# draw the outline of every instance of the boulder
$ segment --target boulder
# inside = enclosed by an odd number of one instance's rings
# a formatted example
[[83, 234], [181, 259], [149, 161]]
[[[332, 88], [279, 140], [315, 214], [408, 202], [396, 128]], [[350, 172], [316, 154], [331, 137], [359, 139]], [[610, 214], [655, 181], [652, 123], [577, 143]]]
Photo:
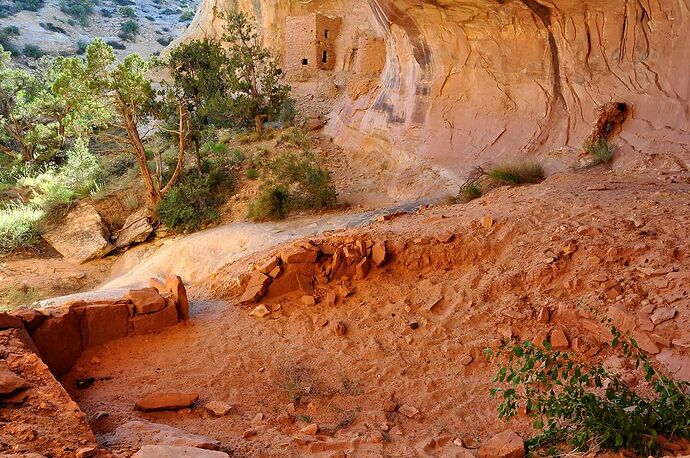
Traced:
[[142, 209], [128, 216], [121, 230], [115, 235], [116, 239], [113, 245], [117, 248], [123, 248], [135, 244], [143, 242], [148, 238], [153, 231], [153, 226], [151, 225], [149, 213], [147, 209]]
[[313, 249], [308, 249], [299, 245], [295, 245], [281, 252], [281, 258], [283, 263], [287, 264], [296, 263], [314, 263], [318, 256], [318, 252], [316, 247]]
[[93, 206], [86, 204], [80, 204], [73, 208], [60, 224], [53, 226], [44, 232], [42, 236], [49, 243], [66, 259], [78, 263], [83, 263], [103, 257], [115, 248], [109, 241], [109, 233], [100, 216]]
[[516, 432], [509, 430], [504, 431], [504, 432], [497, 434], [479, 448], [479, 458], [521, 458], [525, 456], [525, 444], [521, 437]]
[[220, 451], [200, 449], [201, 448], [171, 446], [151, 445], [147, 445], [142, 448], [131, 457], [134, 458], [218, 458], [229, 457], [228, 454]]
[[281, 261], [280, 257], [274, 256], [269, 259], [263, 264], [259, 266], [258, 270], [262, 273], [267, 275], [277, 267], [280, 265]]
[[272, 279], [265, 274], [259, 271], [255, 271], [251, 276], [244, 293], [240, 298], [240, 303], [247, 303], [256, 301], [264, 296], [268, 287], [271, 283]]
[[180, 321], [185, 321], [189, 319], [189, 311], [190, 305], [185, 286], [180, 276], [176, 275], [170, 275], [166, 275], [166, 285], [168, 289], [172, 294], [176, 304], [178, 313], [178, 317]]
[[660, 307], [655, 309], [650, 318], [652, 323], [655, 325], [657, 325], [674, 318], [676, 314], [676, 310], [674, 308], [666, 307]]
[[0, 360], [0, 397], [4, 397], [11, 396], [24, 389], [29, 387], [29, 384], [22, 378], [11, 371], [4, 360]]
[[217, 416], [224, 416], [228, 414], [232, 410], [232, 406], [226, 402], [220, 401], [212, 401], [205, 404], [205, 409]]
[[199, 397], [198, 393], [152, 393], [142, 398], [135, 403], [135, 409], [146, 412], [172, 410], [178, 410], [184, 408], [190, 407], [197, 401]]
[[384, 241], [380, 241], [375, 243], [372, 247], [372, 261], [379, 267], [385, 263], [387, 254], [386, 250], [386, 246]]
[[137, 315], [159, 312], [166, 307], [166, 299], [160, 294], [156, 288], [143, 288], [145, 289], [131, 290], [128, 292], [126, 297], [133, 303], [135, 311]]
[[149, 280], [149, 286], [150, 288], [154, 288], [161, 294], [171, 293], [170, 292], [166, 283], [166, 282], [160, 279], [155, 277], [151, 277]]

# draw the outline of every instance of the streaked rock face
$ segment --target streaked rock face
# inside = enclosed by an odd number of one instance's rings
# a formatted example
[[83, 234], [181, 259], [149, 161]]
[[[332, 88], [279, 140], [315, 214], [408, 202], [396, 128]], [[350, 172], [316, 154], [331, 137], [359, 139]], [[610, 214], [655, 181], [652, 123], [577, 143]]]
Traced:
[[[216, 35], [221, 27], [212, 10], [237, 7], [257, 16], [267, 43], [281, 50], [285, 20], [288, 16], [315, 12], [344, 18], [339, 38], [336, 71], [345, 74], [346, 87], [334, 108], [328, 130], [344, 146], [387, 150], [406, 160], [420, 158], [454, 175], [461, 175], [475, 164], [538, 153], [558, 156], [553, 150], [570, 151], [579, 148], [596, 119], [596, 107], [612, 101], [627, 103], [632, 108], [617, 142], [620, 153], [617, 167], [660, 165], [672, 168], [690, 163], [690, 71], [690, 0], [662, 0], [635, 2], [628, 0], [376, 0], [330, 0], [306, 2], [295, 0], [204, 0], [187, 36]], [[361, 78], [352, 70], [352, 55], [362, 34], [384, 37], [387, 52], [384, 69], [374, 80]]]

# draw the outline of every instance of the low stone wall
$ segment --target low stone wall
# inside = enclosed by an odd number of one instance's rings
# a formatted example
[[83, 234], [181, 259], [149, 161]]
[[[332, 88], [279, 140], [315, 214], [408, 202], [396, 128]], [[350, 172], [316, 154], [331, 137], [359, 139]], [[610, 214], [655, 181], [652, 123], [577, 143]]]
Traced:
[[61, 376], [68, 372], [85, 349], [101, 345], [109, 341], [133, 335], [148, 334], [188, 319], [189, 304], [185, 288], [179, 276], [169, 275], [165, 280], [151, 279], [149, 288], [138, 290], [131, 290], [122, 297], [84, 298], [71, 300], [57, 305], [36, 309], [24, 307], [8, 313], [0, 313], [0, 329], [14, 328], [27, 330], [36, 347], [41, 358], [55, 376]]

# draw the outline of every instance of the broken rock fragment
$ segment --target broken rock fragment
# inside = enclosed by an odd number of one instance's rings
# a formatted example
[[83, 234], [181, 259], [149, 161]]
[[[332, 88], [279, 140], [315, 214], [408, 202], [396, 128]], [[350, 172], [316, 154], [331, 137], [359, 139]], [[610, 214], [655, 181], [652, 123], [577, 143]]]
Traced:
[[0, 397], [6, 397], [11, 396], [24, 389], [29, 387], [29, 384], [22, 378], [12, 372], [7, 365], [7, 364], [4, 360], [0, 362]]
[[521, 458], [525, 456], [525, 447], [524, 442], [518, 434], [511, 430], [507, 430], [498, 434], [497, 434], [479, 448], [479, 458]]
[[153, 393], [142, 398], [135, 403], [135, 409], [146, 412], [170, 410], [178, 410], [184, 408], [190, 407], [197, 401], [199, 397], [198, 393]]
[[133, 303], [136, 314], [143, 314], [154, 313], [163, 310], [166, 306], [166, 300], [160, 294], [156, 288], [149, 287], [147, 288], [136, 290], [130, 290], [127, 295], [127, 298]]

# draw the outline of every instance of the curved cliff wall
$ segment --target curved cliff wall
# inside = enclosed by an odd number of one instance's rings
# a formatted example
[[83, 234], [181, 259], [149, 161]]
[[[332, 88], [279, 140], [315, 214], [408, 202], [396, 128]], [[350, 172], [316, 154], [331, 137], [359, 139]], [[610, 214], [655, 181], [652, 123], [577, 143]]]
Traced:
[[[213, 12], [236, 7], [256, 15], [267, 43], [281, 51], [286, 17], [316, 12], [344, 19], [338, 40], [336, 71], [323, 78], [334, 78], [341, 94], [330, 116], [329, 131], [344, 146], [384, 149], [409, 157], [418, 157], [458, 177], [475, 164], [533, 154], [556, 156], [578, 149], [596, 121], [596, 107], [612, 101], [627, 103], [631, 110], [618, 139], [618, 166], [625, 167], [654, 164], [682, 168], [690, 164], [690, 0], [418, 0], [237, 0], [204, 0], [186, 37], [218, 35], [220, 25]], [[383, 37], [386, 49], [383, 70], [373, 78], [359, 76], [353, 67], [362, 35]]]

